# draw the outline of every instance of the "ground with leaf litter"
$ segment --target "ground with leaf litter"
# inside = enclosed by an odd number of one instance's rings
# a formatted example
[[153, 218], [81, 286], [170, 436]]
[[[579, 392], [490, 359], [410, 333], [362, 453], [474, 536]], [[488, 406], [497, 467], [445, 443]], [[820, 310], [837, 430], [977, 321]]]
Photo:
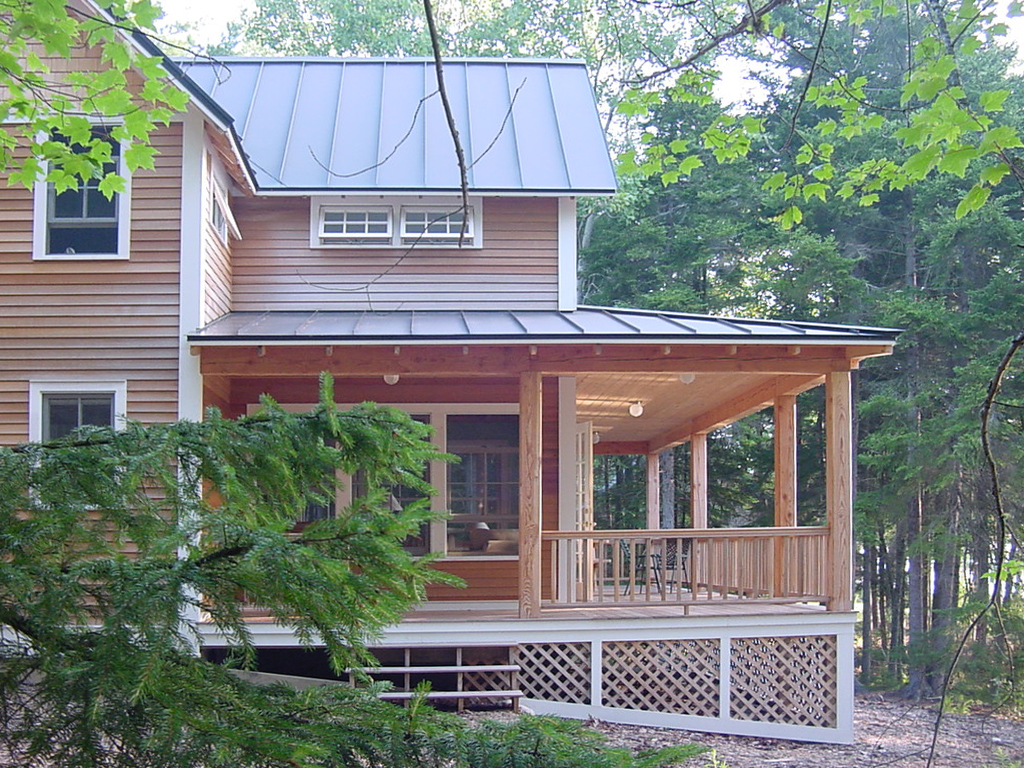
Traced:
[[[588, 725], [606, 735], [610, 744], [640, 749], [695, 742], [714, 750], [716, 763], [706, 754], [693, 759], [685, 765], [701, 768], [714, 765], [730, 768], [848, 768], [925, 768], [936, 715], [934, 708], [897, 699], [868, 694], [857, 695], [855, 710], [855, 743], [848, 745], [816, 744], [759, 738], [713, 735], [694, 732], [621, 725], [592, 721]], [[989, 713], [947, 714], [943, 717], [933, 768], [1022, 768], [1024, 764], [1024, 721]], [[495, 713], [473, 713], [473, 719], [493, 717]]]

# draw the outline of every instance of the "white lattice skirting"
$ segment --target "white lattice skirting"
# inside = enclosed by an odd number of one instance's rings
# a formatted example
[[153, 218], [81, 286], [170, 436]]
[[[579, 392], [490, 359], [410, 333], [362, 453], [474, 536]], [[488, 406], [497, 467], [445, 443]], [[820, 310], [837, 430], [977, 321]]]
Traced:
[[[450, 621], [418, 620], [389, 629], [379, 642], [382, 646], [405, 647], [501, 646], [512, 649], [512, 660], [519, 665], [518, 686], [523, 693], [522, 704], [536, 713], [720, 733], [848, 744], [853, 738], [853, 645], [855, 613], [816, 613], [748, 616], [565, 620], [559, 619]], [[286, 646], [298, 643], [288, 628], [253, 625], [253, 635], [257, 645]]]

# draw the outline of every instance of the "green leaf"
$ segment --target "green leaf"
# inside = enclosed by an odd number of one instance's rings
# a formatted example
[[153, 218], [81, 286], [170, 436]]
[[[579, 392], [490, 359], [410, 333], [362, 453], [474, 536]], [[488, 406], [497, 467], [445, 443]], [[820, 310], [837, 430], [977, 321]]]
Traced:
[[941, 172], [948, 173], [963, 178], [966, 173], [969, 163], [980, 155], [980, 151], [972, 147], [962, 147], [946, 153], [940, 159], [937, 165], [937, 169]]
[[699, 156], [691, 155], [682, 160], [679, 165], [679, 172], [688, 176], [696, 169], [705, 165]]
[[777, 172], [767, 179], [762, 185], [765, 190], [770, 191], [776, 191], [782, 187], [786, 180], [787, 176], [786, 172]]
[[980, 177], [982, 183], [990, 186], [994, 186], [1001, 182], [1004, 177], [1009, 174], [1011, 169], [1007, 163], [999, 163], [988, 167], [981, 170]]
[[955, 218], [959, 219], [982, 207], [989, 197], [991, 193], [991, 188], [976, 184], [959, 203], [955, 212]]
[[1000, 90], [998, 91], [989, 91], [981, 93], [979, 97], [979, 102], [983, 110], [990, 112], [1002, 111], [1004, 103], [1010, 94], [1010, 90]]

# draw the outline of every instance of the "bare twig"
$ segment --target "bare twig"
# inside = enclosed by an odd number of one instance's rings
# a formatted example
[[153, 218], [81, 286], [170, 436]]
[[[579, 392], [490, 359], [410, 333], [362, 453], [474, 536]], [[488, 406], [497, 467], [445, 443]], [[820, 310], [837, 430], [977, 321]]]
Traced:
[[464, 151], [445, 84], [443, 60], [431, 0], [423, 0], [424, 9], [428, 27], [434, 58], [437, 83], [450, 133], [454, 146], [459, 168], [463, 211], [463, 218], [459, 241], [461, 247], [467, 230], [469, 214], [468, 171]]
[[791, 116], [790, 129], [786, 140], [781, 148], [785, 150], [789, 147], [796, 132], [798, 117], [805, 102], [816, 72], [823, 47], [833, 8], [833, 0], [828, 0], [826, 7], [812, 61], [800, 96]]
[[725, 30], [717, 34], [700, 46], [686, 58], [675, 64], [642, 78], [637, 82], [644, 83], [658, 79], [668, 74], [684, 69], [718, 47], [724, 42], [748, 31], [757, 29], [764, 17], [776, 8], [788, 4], [791, 0], [769, 0], [765, 4], [751, 12], [744, 14], [742, 18]]
[[989, 598], [985, 605], [981, 608], [961, 635], [943, 681], [942, 689], [927, 762], [927, 768], [933, 765], [941, 723], [949, 691], [950, 682], [971, 635], [987, 613], [992, 610], [997, 610], [1003, 577], [1003, 569], [1008, 531], [1008, 523], [997, 466], [991, 446], [990, 435], [991, 413], [1006, 374], [1013, 360], [1024, 344], [1024, 330], [1014, 338], [999, 364], [991, 380], [981, 411], [981, 440], [984, 457], [990, 476], [992, 493], [996, 514], [997, 538], [995, 573]]

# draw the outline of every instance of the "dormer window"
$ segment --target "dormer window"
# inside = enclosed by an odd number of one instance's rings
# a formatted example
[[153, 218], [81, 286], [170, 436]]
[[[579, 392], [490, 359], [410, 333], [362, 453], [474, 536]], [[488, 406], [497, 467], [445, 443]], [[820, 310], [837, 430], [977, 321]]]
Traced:
[[464, 210], [460, 198], [441, 197], [430, 200], [431, 205], [407, 204], [406, 198], [354, 197], [337, 198], [321, 197], [311, 199], [311, 246], [315, 248], [481, 248], [479, 213], [481, 209], [481, 199], [472, 197], [468, 211]]
[[[100, 178], [91, 178], [80, 182], [78, 186], [58, 192], [53, 182], [39, 182], [36, 192], [36, 230], [34, 246], [34, 259], [128, 259], [128, 237], [129, 193], [113, 194], [109, 200], [99, 189]], [[103, 174], [118, 173], [129, 183], [129, 178], [121, 160], [121, 148], [119, 143], [109, 138], [109, 131], [97, 128], [94, 134], [110, 143], [110, 161], [104, 165]], [[75, 146], [72, 151], [84, 153], [88, 148]]]
[[391, 207], [357, 208], [323, 206], [320, 211], [319, 234], [321, 245], [390, 245], [392, 238], [392, 211]]
[[402, 244], [407, 245], [423, 245], [458, 244], [461, 238], [467, 244], [473, 244], [473, 209], [466, 211], [460, 206], [456, 208], [402, 208]]

